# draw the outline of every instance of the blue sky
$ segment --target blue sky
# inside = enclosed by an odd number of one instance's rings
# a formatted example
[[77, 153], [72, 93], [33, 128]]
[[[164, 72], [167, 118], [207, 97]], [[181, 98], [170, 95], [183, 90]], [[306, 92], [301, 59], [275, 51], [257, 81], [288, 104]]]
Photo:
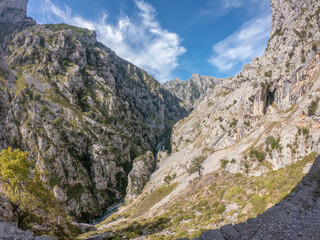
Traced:
[[173, 79], [177, 77], [186, 80], [194, 73], [219, 77], [228, 77], [237, 74], [243, 65], [250, 62], [254, 57], [261, 56], [266, 48], [270, 33], [271, 19], [270, 0], [264, 0], [89, 0], [29, 0], [28, 7], [28, 15], [34, 18], [39, 24], [50, 23], [65, 23], [96, 30], [98, 35], [98, 40], [113, 50], [121, 57], [144, 69], [161, 82]]

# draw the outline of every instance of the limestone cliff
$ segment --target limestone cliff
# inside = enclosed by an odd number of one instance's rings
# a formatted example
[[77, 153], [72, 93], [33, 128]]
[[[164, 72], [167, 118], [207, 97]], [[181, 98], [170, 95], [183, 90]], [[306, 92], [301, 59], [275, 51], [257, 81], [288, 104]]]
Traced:
[[189, 110], [193, 110], [202, 100], [212, 92], [216, 84], [220, 79], [215, 78], [208, 76], [202, 76], [198, 74], [193, 74], [191, 78], [187, 81], [184, 81], [178, 78], [164, 83], [163, 87], [169, 91], [174, 95], [181, 100], [183, 106]]
[[159, 84], [156, 80], [141, 69], [120, 58], [111, 50], [97, 41], [95, 32], [63, 24], [55, 25], [36, 25], [31, 19], [26, 17], [26, 0], [0, 0], [0, 21], [2, 38], [0, 51], [0, 150], [9, 147], [19, 148], [30, 151], [30, 158], [36, 160], [36, 164], [51, 174], [45, 180], [65, 209], [78, 220], [87, 221], [100, 214], [109, 206], [122, 199], [126, 193], [128, 175], [132, 168], [134, 159], [148, 151], [156, 152], [156, 147], [170, 135], [172, 125], [186, 115], [187, 111], [179, 105], [179, 100]]

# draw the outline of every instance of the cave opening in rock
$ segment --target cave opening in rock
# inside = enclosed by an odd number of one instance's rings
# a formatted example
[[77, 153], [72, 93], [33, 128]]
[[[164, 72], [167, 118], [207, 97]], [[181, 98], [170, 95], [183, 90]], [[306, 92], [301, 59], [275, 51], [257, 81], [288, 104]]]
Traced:
[[270, 88], [267, 92], [267, 99], [266, 104], [267, 102], [266, 107], [267, 107], [271, 106], [274, 102], [275, 98], [275, 93], [276, 89], [275, 89], [272, 91], [270, 91]]

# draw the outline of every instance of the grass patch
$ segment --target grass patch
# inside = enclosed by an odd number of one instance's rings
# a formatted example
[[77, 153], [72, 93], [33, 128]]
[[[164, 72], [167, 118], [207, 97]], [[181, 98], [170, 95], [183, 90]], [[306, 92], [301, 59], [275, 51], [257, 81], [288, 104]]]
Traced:
[[133, 218], [139, 217], [140, 216], [147, 212], [150, 208], [160, 201], [171, 193], [178, 184], [179, 183], [174, 183], [169, 185], [164, 185], [157, 188], [153, 191], [136, 206], [136, 209], [133, 215]]
[[28, 87], [27, 86], [25, 79], [21, 70], [18, 70], [16, 74], [16, 89], [17, 87], [16, 92], [17, 94], [20, 93], [21, 90]]
[[81, 38], [87, 36], [89, 36], [91, 33], [91, 31], [87, 29], [83, 28], [81, 28], [77, 27], [62, 23], [63, 24], [48, 24], [42, 25], [46, 28], [53, 32], [56, 32], [66, 30], [72, 30], [75, 35], [77, 38]]

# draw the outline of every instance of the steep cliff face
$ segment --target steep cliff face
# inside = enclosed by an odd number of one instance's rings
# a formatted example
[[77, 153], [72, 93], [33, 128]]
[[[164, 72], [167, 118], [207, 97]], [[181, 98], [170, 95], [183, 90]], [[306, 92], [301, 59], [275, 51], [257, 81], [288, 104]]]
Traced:
[[184, 81], [178, 78], [164, 83], [163, 87], [169, 91], [178, 98], [179, 98], [183, 106], [189, 110], [193, 110], [194, 108], [198, 106], [201, 101], [212, 92], [216, 84], [220, 79], [215, 78], [208, 76], [202, 76], [198, 74], [193, 74], [191, 78], [187, 81]]
[[[318, 104], [320, 97], [320, 60], [319, 56], [320, 36], [319, 32], [320, 20], [320, 2], [311, 0], [304, 1], [273, 0], [271, 4], [272, 8], [272, 25], [269, 42], [265, 53], [262, 57], [256, 58], [249, 64], [244, 66], [239, 75], [217, 81], [211, 93], [201, 101], [191, 114], [174, 125], [171, 139], [173, 151], [171, 155], [161, 155], [158, 166], [142, 193], [135, 202], [121, 209], [113, 218], [122, 221], [123, 228], [119, 227], [116, 236], [124, 236], [131, 219], [134, 226], [137, 216], [134, 209], [144, 206], [143, 220], [155, 228], [148, 228], [150, 236], [158, 236], [169, 239], [173, 237], [198, 237], [203, 229], [218, 228], [228, 223], [237, 223], [256, 216], [280, 201], [294, 188], [314, 159], [316, 154], [320, 149], [320, 124]], [[199, 180], [199, 174], [189, 170], [195, 161], [198, 162], [204, 177]], [[160, 190], [166, 193], [146, 206], [147, 196], [158, 196]], [[107, 232], [115, 228], [112, 224], [104, 226]], [[157, 221], [166, 226], [161, 228], [152, 223]]]
[[0, 148], [17, 147], [30, 152], [30, 158], [36, 160], [37, 165], [51, 174], [45, 180], [65, 209], [79, 220], [87, 221], [103, 212], [106, 208], [126, 195], [127, 177], [132, 168], [133, 160], [149, 150], [155, 152], [157, 146], [168, 137], [172, 125], [178, 120], [186, 115], [187, 111], [179, 105], [179, 100], [161, 86], [155, 79], [139, 68], [120, 58], [108, 48], [97, 42], [95, 32], [66, 25], [35, 25], [33, 21], [25, 17], [26, 1], [0, 1], [1, 23], [6, 29], [15, 28], [8, 33], [1, 28], [1, 33], [5, 38], [0, 57]]

